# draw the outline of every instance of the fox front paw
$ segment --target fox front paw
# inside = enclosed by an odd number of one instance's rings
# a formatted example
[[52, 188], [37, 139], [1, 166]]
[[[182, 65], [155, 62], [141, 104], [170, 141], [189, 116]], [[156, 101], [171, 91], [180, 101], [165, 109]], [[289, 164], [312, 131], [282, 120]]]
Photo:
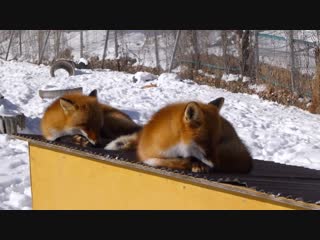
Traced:
[[192, 165], [192, 169], [191, 167], [192, 172], [199, 173], [208, 173], [212, 170], [211, 169], [210, 167], [206, 165], [201, 162], [193, 162]]
[[72, 138], [73, 143], [74, 143], [81, 146], [81, 147], [85, 147], [92, 146], [92, 145], [89, 140], [88, 140], [84, 137], [80, 135], [74, 135]]
[[104, 149], [107, 150], [120, 150], [124, 148], [125, 147], [125, 143], [121, 141], [117, 140], [113, 140], [115, 141], [112, 141], [105, 146]]

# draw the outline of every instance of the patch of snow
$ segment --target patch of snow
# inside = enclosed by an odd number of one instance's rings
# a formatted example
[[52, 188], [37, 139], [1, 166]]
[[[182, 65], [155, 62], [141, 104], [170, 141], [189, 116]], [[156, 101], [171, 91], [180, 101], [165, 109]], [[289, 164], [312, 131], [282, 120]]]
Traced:
[[244, 76], [242, 80], [242, 82], [249, 82], [250, 81], [250, 77]]
[[221, 80], [223, 80], [227, 82], [236, 81], [238, 81], [241, 77], [241, 75], [237, 74], [227, 74], [225, 72], [221, 78]]
[[268, 87], [264, 84], [253, 84], [248, 86], [250, 90], [251, 89], [255, 90], [256, 93], [262, 92], [266, 90], [267, 88]]
[[78, 64], [83, 63], [86, 65], [88, 65], [88, 61], [84, 58], [80, 58], [78, 61]]
[[159, 82], [163, 82], [164, 83], [170, 81], [181, 81], [181, 78], [175, 73], [163, 73], [159, 76], [158, 80]]
[[138, 72], [134, 74], [133, 79], [139, 83], [142, 82], [150, 81], [156, 79], [158, 76], [155, 75], [147, 72]]

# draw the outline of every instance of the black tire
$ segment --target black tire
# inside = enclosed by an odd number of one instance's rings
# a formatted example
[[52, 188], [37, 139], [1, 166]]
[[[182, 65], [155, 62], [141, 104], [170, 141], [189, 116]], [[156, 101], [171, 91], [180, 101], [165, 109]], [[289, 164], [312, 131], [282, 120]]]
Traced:
[[55, 76], [54, 72], [59, 69], [63, 69], [67, 71], [70, 77], [71, 76], [75, 74], [75, 66], [73, 62], [72, 61], [64, 60], [59, 60], [54, 62], [50, 69], [50, 73], [51, 77], [55, 77]]

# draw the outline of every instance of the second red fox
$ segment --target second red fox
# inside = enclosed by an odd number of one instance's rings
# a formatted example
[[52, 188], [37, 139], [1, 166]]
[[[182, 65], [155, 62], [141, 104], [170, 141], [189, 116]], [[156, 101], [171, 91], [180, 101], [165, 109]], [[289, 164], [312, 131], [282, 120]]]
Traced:
[[231, 123], [221, 116], [219, 112], [224, 102], [224, 98], [219, 98], [207, 104], [199, 102], [187, 102], [171, 104], [161, 109], [153, 115], [150, 120], [139, 133], [123, 136], [108, 144], [104, 149], [124, 149], [137, 148], [138, 159], [148, 165], [159, 167], [167, 167], [177, 169], [188, 169], [194, 172], [207, 172], [211, 171], [247, 173], [251, 170], [252, 164], [252, 158], [248, 150], [239, 137]]

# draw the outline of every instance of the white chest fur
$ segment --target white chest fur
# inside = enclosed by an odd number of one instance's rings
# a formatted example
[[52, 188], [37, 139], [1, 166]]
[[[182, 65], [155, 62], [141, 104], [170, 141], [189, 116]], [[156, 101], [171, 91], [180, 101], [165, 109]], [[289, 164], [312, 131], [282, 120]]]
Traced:
[[198, 159], [210, 167], [213, 167], [213, 163], [205, 158], [205, 151], [198, 145], [194, 142], [193, 141], [188, 144], [181, 142], [180, 142], [174, 146], [166, 150], [161, 152], [162, 157], [171, 158], [181, 157], [185, 158], [190, 157], [194, 157]]

